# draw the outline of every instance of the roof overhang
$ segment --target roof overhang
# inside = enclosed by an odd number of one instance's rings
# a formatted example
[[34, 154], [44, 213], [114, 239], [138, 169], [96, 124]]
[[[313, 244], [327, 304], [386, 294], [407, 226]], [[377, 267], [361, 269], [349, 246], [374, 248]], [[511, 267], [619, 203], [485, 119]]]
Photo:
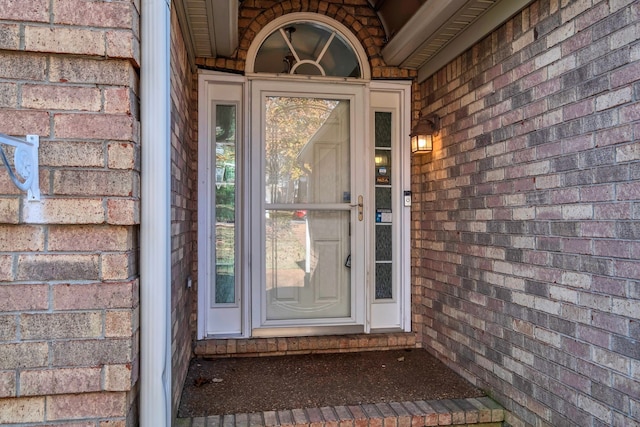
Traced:
[[190, 59], [197, 57], [213, 58], [218, 57], [231, 57], [238, 45], [238, 20], [239, 0], [174, 0], [175, 5]]
[[[400, 7], [395, 0], [368, 0], [379, 16], [387, 32], [391, 32], [391, 38], [382, 51], [383, 58], [388, 65], [418, 70], [418, 81], [423, 81], [491, 32], [533, 0], [403, 0]], [[238, 12], [241, 0], [173, 0], [191, 63], [195, 64], [195, 58], [231, 57], [238, 46]]]
[[423, 81], [491, 32], [531, 2], [533, 0], [427, 0], [388, 43], [382, 51], [383, 57], [387, 64], [418, 70], [418, 81]]

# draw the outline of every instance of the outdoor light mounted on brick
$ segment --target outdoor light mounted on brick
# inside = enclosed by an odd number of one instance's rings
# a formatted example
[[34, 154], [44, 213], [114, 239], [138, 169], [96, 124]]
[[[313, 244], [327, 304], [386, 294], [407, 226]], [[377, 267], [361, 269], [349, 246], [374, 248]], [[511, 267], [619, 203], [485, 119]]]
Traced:
[[14, 157], [13, 170], [1, 144], [0, 147], [0, 156], [4, 164], [11, 179], [17, 188], [23, 191], [27, 191], [29, 201], [40, 201], [39, 176], [39, 161], [38, 157], [39, 139], [39, 135], [27, 135], [24, 140], [6, 135], [0, 133], [0, 143], [14, 147]]
[[410, 135], [411, 139], [411, 150], [412, 154], [421, 154], [430, 153], [433, 148], [433, 136], [439, 131], [439, 117], [434, 114], [427, 116], [421, 116], [415, 126], [414, 126]]

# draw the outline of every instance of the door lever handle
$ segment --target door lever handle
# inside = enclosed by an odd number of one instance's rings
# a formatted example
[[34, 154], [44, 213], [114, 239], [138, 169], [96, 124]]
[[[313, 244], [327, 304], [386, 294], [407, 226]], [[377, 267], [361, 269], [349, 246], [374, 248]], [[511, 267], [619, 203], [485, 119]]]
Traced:
[[363, 196], [361, 195], [359, 196], [358, 197], [358, 203], [356, 204], [351, 204], [348, 206], [353, 207], [357, 207], [358, 209], [358, 220], [361, 221], [363, 220]]

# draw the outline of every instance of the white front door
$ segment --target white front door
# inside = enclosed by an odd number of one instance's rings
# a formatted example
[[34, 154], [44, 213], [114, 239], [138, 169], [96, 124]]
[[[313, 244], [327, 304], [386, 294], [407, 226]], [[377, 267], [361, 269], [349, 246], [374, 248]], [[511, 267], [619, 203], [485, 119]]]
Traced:
[[290, 82], [252, 81], [252, 90], [252, 168], [255, 172], [252, 199], [262, 212], [253, 222], [254, 248], [262, 248], [253, 255], [261, 262], [255, 264], [252, 273], [253, 303], [252, 315], [253, 335], [288, 335], [330, 330], [336, 333], [364, 331], [365, 295], [364, 280], [366, 252], [365, 181], [368, 165], [362, 156], [368, 149], [364, 141], [364, 126], [356, 120], [357, 113], [363, 111], [363, 85], [333, 85]]

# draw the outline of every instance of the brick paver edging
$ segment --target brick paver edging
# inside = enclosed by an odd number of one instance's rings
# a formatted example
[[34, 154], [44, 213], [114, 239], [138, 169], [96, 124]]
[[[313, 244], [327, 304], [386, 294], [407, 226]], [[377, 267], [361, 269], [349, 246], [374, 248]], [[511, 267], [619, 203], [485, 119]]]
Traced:
[[296, 427], [412, 427], [453, 425], [458, 426], [491, 427], [501, 427], [504, 420], [504, 409], [488, 397], [463, 399], [398, 402], [312, 408], [223, 415], [212, 415], [204, 417], [186, 418], [178, 418], [175, 423], [175, 427], [267, 427], [285, 426]]

